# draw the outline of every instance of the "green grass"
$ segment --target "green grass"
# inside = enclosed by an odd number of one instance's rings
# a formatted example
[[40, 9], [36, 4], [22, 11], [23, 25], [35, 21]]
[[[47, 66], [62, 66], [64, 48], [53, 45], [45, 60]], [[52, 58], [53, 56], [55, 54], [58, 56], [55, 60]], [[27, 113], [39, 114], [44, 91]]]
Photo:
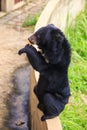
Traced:
[[69, 105], [67, 105], [65, 109], [61, 115], [60, 116], [61, 122], [62, 120], [63, 130], [87, 130], [87, 122], [86, 124], [87, 120], [87, 105], [83, 103], [82, 99], [79, 97], [79, 92], [78, 94], [73, 92], [72, 95], [73, 93], [73, 97], [70, 98], [70, 102]]
[[78, 15], [77, 17], [74, 25], [71, 26], [73, 27], [68, 27], [67, 25], [66, 34], [67, 35], [69, 40], [72, 44], [73, 51], [74, 49], [82, 58], [86, 60], [87, 58], [87, 28], [86, 30], [87, 26], [87, 6], [86, 4], [85, 10]]
[[23, 27], [25, 27], [32, 26], [36, 24], [40, 15], [40, 13], [32, 15], [30, 15], [27, 17], [23, 23]]
[[87, 3], [85, 9], [85, 10], [78, 15], [75, 20], [75, 23], [71, 25], [66, 27], [65, 32], [66, 36], [71, 44], [72, 52], [72, 59], [71, 64], [69, 70], [69, 76], [71, 91], [71, 95], [69, 104], [66, 106], [65, 110], [61, 113], [60, 118], [63, 126], [63, 130], [87, 130], [87, 104], [85, 104], [81, 97], [81, 94], [87, 95]]

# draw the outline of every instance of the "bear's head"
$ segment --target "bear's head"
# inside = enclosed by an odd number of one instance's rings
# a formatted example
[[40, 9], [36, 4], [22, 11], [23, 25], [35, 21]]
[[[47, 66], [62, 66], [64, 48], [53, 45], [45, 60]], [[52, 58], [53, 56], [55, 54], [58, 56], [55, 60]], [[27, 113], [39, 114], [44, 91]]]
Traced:
[[42, 52], [46, 58], [47, 58], [50, 63], [54, 64], [58, 63], [61, 59], [64, 53], [64, 51], [63, 44], [66, 39], [65, 38], [63, 34], [60, 29], [59, 29], [52, 24], [50, 24], [44, 27], [42, 27], [38, 30], [31, 36], [27, 39], [32, 43], [30, 44], [37, 44], [38, 48], [42, 50]]

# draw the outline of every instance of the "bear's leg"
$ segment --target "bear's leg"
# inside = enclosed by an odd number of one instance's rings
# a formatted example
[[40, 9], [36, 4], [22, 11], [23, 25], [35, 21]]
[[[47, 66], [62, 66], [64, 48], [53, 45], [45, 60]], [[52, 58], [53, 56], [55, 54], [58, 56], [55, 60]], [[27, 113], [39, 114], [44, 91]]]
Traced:
[[34, 87], [34, 92], [37, 97], [38, 97], [38, 95], [37, 86]]
[[47, 93], [46, 95], [45, 93], [44, 99], [44, 103], [45, 109], [44, 114], [41, 118], [42, 121], [44, 121], [44, 120], [53, 118], [59, 115], [62, 110], [63, 110], [65, 105], [60, 101], [57, 99], [56, 98], [56, 97], [49, 93]]
[[40, 103], [36, 106], [43, 112], [44, 112], [45, 108], [44, 109], [44, 104]]
[[42, 102], [42, 96], [39, 95], [37, 88], [37, 86], [34, 87], [34, 92], [39, 101], [38, 105], [37, 106], [40, 110], [44, 112], [44, 106]]

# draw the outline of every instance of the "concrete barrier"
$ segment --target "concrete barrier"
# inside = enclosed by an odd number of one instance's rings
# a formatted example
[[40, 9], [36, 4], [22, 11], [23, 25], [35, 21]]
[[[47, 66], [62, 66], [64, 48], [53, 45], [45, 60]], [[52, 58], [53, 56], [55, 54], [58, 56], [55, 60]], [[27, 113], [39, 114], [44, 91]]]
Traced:
[[67, 16], [68, 18], [68, 23], [69, 25], [74, 18], [75, 20], [75, 18], [80, 11], [84, 9], [85, 1], [86, 0], [49, 0], [48, 4], [47, 5], [41, 15], [36, 25], [35, 30], [35, 31], [41, 27], [46, 25], [50, 23], [52, 23], [56, 26], [59, 27], [63, 32], [65, 28], [67, 23]]

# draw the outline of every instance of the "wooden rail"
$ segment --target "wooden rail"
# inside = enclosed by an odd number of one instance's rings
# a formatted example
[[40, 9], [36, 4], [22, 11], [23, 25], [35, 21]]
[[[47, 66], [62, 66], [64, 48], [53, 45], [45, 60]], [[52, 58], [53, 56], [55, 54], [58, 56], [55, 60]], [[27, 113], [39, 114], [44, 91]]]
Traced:
[[35, 74], [33, 69], [32, 68], [31, 66], [30, 73], [30, 111], [31, 125], [31, 130], [47, 130], [47, 127], [46, 122], [42, 122], [41, 119], [42, 112], [38, 109], [37, 108], [38, 101], [34, 93], [33, 92], [34, 87], [36, 83]]

